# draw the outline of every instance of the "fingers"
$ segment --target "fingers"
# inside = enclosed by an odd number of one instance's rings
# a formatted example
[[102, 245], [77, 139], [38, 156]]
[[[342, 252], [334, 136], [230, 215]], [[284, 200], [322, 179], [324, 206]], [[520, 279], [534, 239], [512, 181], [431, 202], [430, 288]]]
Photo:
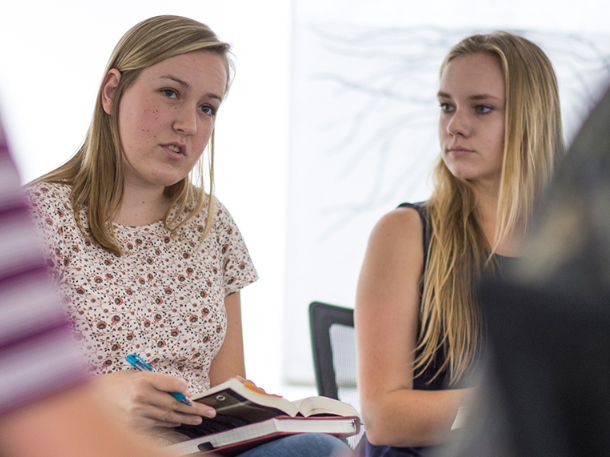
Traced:
[[136, 429], [145, 431], [157, 427], [176, 427], [182, 424], [197, 425], [202, 422], [201, 416], [182, 413], [173, 409], [172, 406], [158, 406], [152, 403], [132, 403], [133, 408], [128, 411], [129, 416], [128, 421], [130, 426]]
[[253, 382], [249, 380], [245, 380], [244, 385], [246, 387], [258, 393], [262, 393], [266, 394], [266, 391], [263, 389], [259, 387]]
[[193, 402], [193, 406], [189, 406], [177, 400], [167, 392], [157, 391], [156, 394], [148, 399], [148, 403], [161, 410], [172, 413], [171, 417], [158, 417], [164, 421], [170, 421], [181, 420], [181, 423], [197, 424], [201, 423], [201, 417], [212, 418], [216, 416], [216, 409], [198, 402]]
[[[162, 408], [180, 413], [184, 415], [193, 415], [206, 417], [210, 418], [215, 417], [216, 413], [215, 409], [209, 406], [194, 401], [191, 407], [179, 401], [169, 394], [171, 392], [188, 393], [186, 390], [187, 386], [187, 382], [182, 379], [176, 378], [170, 375], [160, 374], [155, 373], [151, 380], [152, 387], [160, 394], [150, 398], [150, 402], [155, 405]], [[185, 423], [192, 423], [192, 417], [190, 422], [182, 422]]]
[[152, 406], [147, 413], [151, 416], [149, 418], [153, 421], [155, 426], [166, 427], [176, 427], [182, 424], [199, 425], [202, 421], [202, 417], [197, 415], [187, 414], [171, 409], [156, 407]]

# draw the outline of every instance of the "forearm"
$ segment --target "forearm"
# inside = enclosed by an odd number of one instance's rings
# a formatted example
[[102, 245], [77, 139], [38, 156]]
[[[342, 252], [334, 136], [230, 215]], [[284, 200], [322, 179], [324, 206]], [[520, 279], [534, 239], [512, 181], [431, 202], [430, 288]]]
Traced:
[[115, 418], [111, 417], [94, 399], [96, 392], [91, 386], [83, 386], [53, 396], [3, 417], [0, 421], [0, 455], [15, 457], [41, 456], [56, 457], [136, 456], [149, 457], [166, 455], [160, 451], [147, 446], [125, 430], [115, 424]]
[[432, 445], [442, 443], [449, 438], [451, 428], [459, 407], [465, 404], [470, 393], [471, 389], [457, 389], [437, 391], [430, 391], [403, 389], [362, 399], [362, 413], [368, 439], [373, 444], [403, 447]]

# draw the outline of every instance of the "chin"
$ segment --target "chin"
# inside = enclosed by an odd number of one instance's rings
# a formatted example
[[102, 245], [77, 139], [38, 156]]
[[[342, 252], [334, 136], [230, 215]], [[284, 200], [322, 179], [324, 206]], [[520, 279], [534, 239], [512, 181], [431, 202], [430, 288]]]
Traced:
[[188, 178], [188, 174], [185, 176], [182, 175], [178, 176], [168, 176], [158, 177], [156, 181], [156, 184], [163, 187], [170, 187], [178, 183], [187, 178]]
[[472, 171], [464, 170], [459, 167], [448, 167], [449, 170], [452, 175], [457, 178], [467, 180], [472, 179], [476, 177], [476, 173], [472, 173]]

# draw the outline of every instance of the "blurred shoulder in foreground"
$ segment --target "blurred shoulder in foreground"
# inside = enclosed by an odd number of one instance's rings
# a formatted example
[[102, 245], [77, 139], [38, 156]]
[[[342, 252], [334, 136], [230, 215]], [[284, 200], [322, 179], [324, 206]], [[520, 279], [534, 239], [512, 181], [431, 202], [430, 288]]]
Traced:
[[47, 456], [52, 457], [153, 456], [162, 454], [146, 447], [120, 429], [97, 401], [95, 388], [88, 381], [86, 369], [51, 283], [19, 183], [19, 178], [10, 154], [6, 138], [0, 124], [0, 454], [5, 457]]

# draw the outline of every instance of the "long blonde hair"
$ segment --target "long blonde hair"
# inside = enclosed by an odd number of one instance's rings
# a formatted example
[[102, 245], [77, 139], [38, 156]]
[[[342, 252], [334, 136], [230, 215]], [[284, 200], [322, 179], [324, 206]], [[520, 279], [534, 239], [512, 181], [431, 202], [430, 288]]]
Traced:
[[422, 305], [415, 368], [418, 373], [425, 371], [434, 360], [437, 351], [444, 351], [445, 360], [433, 377], [448, 369], [452, 385], [459, 379], [473, 363], [480, 348], [483, 325], [473, 288], [485, 268], [494, 269], [493, 255], [498, 246], [508, 234], [520, 224], [526, 225], [535, 203], [536, 198], [549, 183], [557, 160], [565, 151], [563, 139], [557, 81], [550, 61], [538, 46], [524, 38], [507, 32], [497, 32], [489, 34], [472, 36], [464, 39], [451, 50], [441, 66], [441, 75], [449, 62], [462, 56], [483, 53], [488, 53], [498, 57], [502, 68], [505, 88], [505, 124], [504, 151], [497, 211], [497, 234], [490, 246], [480, 225], [475, 195], [468, 181], [454, 177], [440, 157], [434, 170], [434, 191], [425, 208], [431, 228], [431, 236], [423, 285]]
[[[92, 120], [82, 147], [70, 160], [53, 171], [39, 178], [34, 182], [61, 182], [72, 186], [70, 201], [79, 229], [86, 234], [80, 214], [81, 209], [86, 209], [90, 234], [103, 248], [120, 256], [121, 250], [114, 236], [111, 220], [122, 201], [124, 180], [123, 153], [119, 134], [118, 115], [121, 99], [127, 89], [135, 82], [142, 70], [169, 58], [194, 51], [203, 50], [214, 53], [223, 60], [227, 76], [225, 95], [229, 91], [233, 66], [229, 56], [230, 46], [220, 40], [208, 26], [191, 19], [178, 16], [157, 16], [143, 21], [132, 28], [123, 36], [114, 49], [105, 71], [104, 76], [112, 69], [117, 69], [121, 74], [110, 115], [104, 111], [102, 103], [103, 82], [99, 90]], [[163, 193], [170, 198], [171, 203], [163, 218], [163, 223], [173, 234], [207, 204], [206, 223], [201, 237], [202, 241], [210, 231], [214, 217], [214, 200], [213, 196], [214, 176], [214, 132], [212, 132], [209, 148], [209, 193], [204, 191], [202, 158], [189, 176], [173, 185], [166, 187]], [[193, 184], [192, 175], [198, 173], [199, 187]], [[170, 219], [171, 210], [177, 205], [177, 210]]]

